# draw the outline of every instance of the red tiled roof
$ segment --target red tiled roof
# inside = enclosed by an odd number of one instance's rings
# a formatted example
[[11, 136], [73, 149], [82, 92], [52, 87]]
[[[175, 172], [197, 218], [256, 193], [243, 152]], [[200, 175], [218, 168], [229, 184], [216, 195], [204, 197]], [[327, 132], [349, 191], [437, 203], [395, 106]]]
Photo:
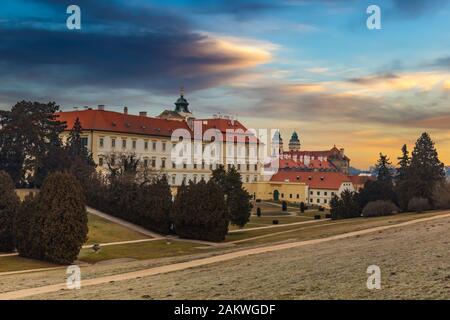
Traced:
[[365, 183], [366, 182], [370, 180], [372, 181], [376, 180], [375, 177], [369, 176], [360, 176], [352, 175], [354, 176], [349, 176], [350, 179], [354, 185], [364, 185]]
[[273, 175], [270, 181], [275, 182], [306, 183], [310, 188], [315, 189], [325, 189], [338, 190], [343, 182], [351, 182], [350, 178], [344, 174], [339, 172], [307, 172], [285, 171], [280, 171]]
[[186, 122], [182, 121], [170, 120], [144, 116], [139, 116], [104, 110], [97, 110], [87, 109], [89, 110], [61, 112], [57, 113], [59, 120], [67, 122], [67, 130], [71, 130], [76, 119], [79, 117], [83, 130], [93, 130], [114, 132], [121, 133], [127, 133], [148, 135], [165, 136], [170, 137], [175, 129], [182, 128], [190, 131], [190, 130]]

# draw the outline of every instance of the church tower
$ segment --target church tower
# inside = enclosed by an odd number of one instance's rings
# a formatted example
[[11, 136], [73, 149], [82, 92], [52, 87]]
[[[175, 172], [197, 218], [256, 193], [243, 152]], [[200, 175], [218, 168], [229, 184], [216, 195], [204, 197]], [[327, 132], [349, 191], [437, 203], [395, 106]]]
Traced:
[[274, 135], [272, 139], [272, 156], [274, 156], [281, 155], [283, 152], [283, 141], [281, 135], [281, 134], [278, 129], [274, 134]]
[[175, 109], [173, 110], [165, 110], [157, 117], [172, 120], [177, 120], [182, 121], [193, 118], [193, 115], [189, 108], [188, 109], [189, 104], [185, 97], [184, 96], [184, 90], [185, 89], [181, 88], [180, 97], [176, 100], [175, 105]]
[[301, 146], [300, 141], [296, 132], [294, 131], [289, 142], [289, 151], [299, 151]]

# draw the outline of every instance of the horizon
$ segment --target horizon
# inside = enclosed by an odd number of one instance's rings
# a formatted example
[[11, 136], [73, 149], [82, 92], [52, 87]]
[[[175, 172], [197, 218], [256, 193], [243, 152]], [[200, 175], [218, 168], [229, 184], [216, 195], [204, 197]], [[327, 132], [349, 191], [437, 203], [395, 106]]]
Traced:
[[218, 113], [235, 115], [248, 128], [280, 128], [284, 140], [288, 141], [292, 132], [297, 131], [304, 151], [328, 149], [335, 145], [344, 148], [353, 168], [366, 169], [375, 164], [380, 152], [387, 155], [395, 165], [402, 145], [407, 143], [410, 153], [421, 132], [427, 131], [435, 142], [442, 162], [450, 165], [450, 133], [448, 129], [450, 118], [450, 56], [448, 49], [450, 34], [441, 31], [450, 27], [449, 1], [410, 1], [392, 0], [376, 1], [382, 12], [382, 30], [368, 30], [366, 25], [368, 1], [283, 1], [275, 4], [268, 1], [253, 1], [238, 3], [222, 1], [168, 1], [163, 4], [153, 1], [77, 1], [82, 13], [81, 31], [66, 29], [67, 5], [53, 0], [5, 0], [0, 15], [0, 30], [4, 44], [0, 48], [0, 62], [2, 85], [0, 89], [0, 109], [9, 108], [19, 100], [56, 101], [65, 112], [86, 105], [105, 104], [109, 110], [121, 112], [124, 105], [134, 114], [144, 110], [154, 117], [166, 108], [171, 110], [182, 86], [195, 116], [206, 117]]

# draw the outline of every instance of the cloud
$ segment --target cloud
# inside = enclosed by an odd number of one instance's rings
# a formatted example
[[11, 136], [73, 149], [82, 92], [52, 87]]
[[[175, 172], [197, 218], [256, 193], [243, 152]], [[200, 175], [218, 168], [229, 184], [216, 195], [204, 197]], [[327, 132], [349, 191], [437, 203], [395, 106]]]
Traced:
[[[6, 22], [0, 24], [0, 37], [2, 41], [0, 48], [0, 78], [3, 84], [0, 92], [3, 96], [16, 95], [17, 100], [21, 95], [17, 93], [23, 87], [23, 95], [29, 95], [33, 88], [40, 88], [36, 92], [42, 97], [52, 93], [57, 100], [59, 92], [70, 89], [91, 87], [93, 91], [99, 92], [117, 89], [132, 89], [163, 93], [170, 92], [182, 85], [191, 91], [214, 87], [228, 82], [247, 73], [256, 66], [267, 63], [272, 59], [271, 51], [277, 49], [267, 43], [198, 32], [181, 16], [165, 13], [145, 7], [135, 10], [130, 6], [118, 7], [113, 1], [110, 6], [103, 2], [80, 1], [83, 17], [82, 31], [69, 31], [65, 29], [65, 23], [56, 28], [52, 19], [51, 23], [37, 26], [32, 20], [26, 24]], [[59, 1], [45, 0], [48, 5], [57, 6]]]

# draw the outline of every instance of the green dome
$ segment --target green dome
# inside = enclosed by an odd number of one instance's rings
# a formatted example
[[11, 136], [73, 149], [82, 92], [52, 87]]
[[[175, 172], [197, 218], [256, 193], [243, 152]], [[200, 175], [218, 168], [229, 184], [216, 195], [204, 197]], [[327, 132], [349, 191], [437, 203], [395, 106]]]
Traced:
[[291, 137], [290, 142], [299, 142], [298, 134], [294, 131]]
[[183, 112], [190, 113], [190, 111], [188, 108], [189, 104], [187, 100], [184, 97], [182, 93], [175, 103], [176, 108], [175, 109], [176, 112]]

